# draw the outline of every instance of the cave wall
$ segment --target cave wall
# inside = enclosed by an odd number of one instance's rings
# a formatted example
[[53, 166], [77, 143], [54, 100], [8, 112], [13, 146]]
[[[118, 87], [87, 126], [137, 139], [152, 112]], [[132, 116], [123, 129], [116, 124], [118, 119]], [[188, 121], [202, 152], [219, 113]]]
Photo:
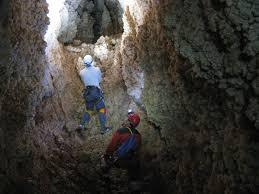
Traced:
[[[9, 50], [8, 27], [8, 21], [7, 23], [8, 17], [8, 12], [9, 2], [7, 1], [1, 1], [0, 4], [0, 56], [0, 70], [1, 74], [0, 81], [1, 85], [0, 86], [0, 115], [2, 115], [2, 108], [3, 96], [6, 91], [5, 85], [9, 84], [8, 83], [7, 80], [10, 75], [10, 71], [8, 69], [7, 64], [9, 64]], [[7, 158], [5, 158], [5, 151], [6, 153], [5, 146], [4, 129], [1, 120], [0, 125], [0, 155], [1, 159], [0, 166], [0, 183], [1, 181], [0, 188], [0, 192], [2, 192], [4, 188], [8, 181], [6, 181], [5, 177], [6, 171], [5, 173], [5, 169], [7, 165]]]
[[74, 39], [82, 41], [88, 43], [92, 43], [96, 42], [101, 35], [109, 35], [122, 33], [122, 16], [123, 12], [118, 1], [116, 0], [78, 0], [76, 1], [66, 0], [65, 5], [61, 12], [62, 17], [62, 21], [61, 28], [58, 38], [59, 41], [65, 43], [72, 43]]
[[[76, 162], [78, 161], [73, 154], [77, 152], [79, 143], [75, 138], [69, 139], [65, 127], [68, 119], [63, 106], [60, 96], [67, 87], [62, 83], [71, 82], [69, 78], [64, 82], [63, 81], [67, 76], [71, 76], [65, 73], [66, 67], [71, 71], [69, 64], [65, 67], [61, 67], [62, 59], [61, 55], [62, 49], [57, 45], [54, 50], [49, 49], [48, 52], [53, 52], [49, 59], [45, 55], [47, 43], [43, 40], [49, 23], [48, 12], [48, 6], [45, 0], [41, 1], [10, 1], [7, 10], [2, 9], [2, 5], [6, 5], [7, 1], [1, 4], [1, 14], [6, 17], [1, 17], [1, 48], [6, 52], [1, 52], [1, 79], [1, 96], [0, 133], [1, 137], [0, 150], [1, 157], [0, 168], [0, 193], [57, 193], [65, 190], [69, 193], [80, 193], [80, 187], [70, 184], [72, 179], [76, 182], [75, 178], [71, 172], [77, 172]], [[69, 113], [71, 106], [71, 99], [76, 95], [80, 95], [79, 89], [75, 85], [73, 90], [69, 95], [63, 96], [63, 100], [70, 104], [65, 110]], [[80, 82], [76, 70], [71, 79], [76, 79], [75, 83]], [[66, 134], [65, 138], [61, 134]]]
[[[40, 101], [41, 95], [41, 80], [43, 76], [45, 59], [44, 53], [45, 45], [43, 38], [48, 22], [46, 14], [48, 10], [45, 1], [38, 2], [22, 1], [1, 1], [1, 111], [0, 117], [1, 129], [1, 176], [1, 182], [0, 193], [15, 192], [15, 188], [23, 192], [25, 187], [30, 185], [28, 178], [31, 176], [33, 163], [32, 154], [33, 146], [30, 137], [34, 124], [35, 108]], [[2, 30], [4, 27], [4, 34]]]
[[[258, 153], [259, 149], [258, 140], [258, 65], [258, 3], [249, 1], [153, 1], [148, 4], [149, 9], [144, 22], [134, 19], [134, 12], [130, 11], [133, 21], [136, 34], [133, 38], [134, 45], [138, 50], [136, 59], [144, 71], [145, 83], [142, 98], [149, 119], [161, 133], [161, 137], [165, 144], [162, 149], [161, 166], [164, 177], [168, 184], [168, 193], [256, 193], [258, 189]], [[145, 3], [137, 1], [140, 5]]]
[[[258, 56], [258, 23], [258, 5], [256, 2], [244, 1], [211, 1], [207, 2], [199, 1], [191, 3], [187, 2], [184, 3], [175, 1], [172, 6], [175, 10], [180, 7], [188, 13], [184, 14], [179, 10], [171, 14], [167, 14], [165, 19], [162, 21], [166, 29], [167, 36], [172, 43], [175, 49], [183, 58], [188, 59], [189, 69], [185, 71], [183, 77], [188, 82], [194, 82], [193, 88], [197, 89], [201, 91], [205, 88], [207, 93], [212, 90], [206, 90], [211, 87], [214, 91], [214, 100], [218, 99], [217, 106], [219, 105], [222, 110], [228, 118], [229, 115], [234, 127], [241, 128], [243, 123], [246, 128], [249, 124], [258, 129], [258, 104], [257, 100], [258, 94], [258, 65], [256, 61]], [[216, 124], [221, 122], [213, 122], [218, 116], [211, 114], [212, 121], [207, 119], [209, 122], [207, 126], [215, 124], [214, 128], [222, 128]], [[202, 82], [206, 80], [207, 84], [194, 84], [200, 80]], [[186, 88], [191, 89], [186, 83]], [[225, 120], [223, 116], [220, 120]], [[191, 16], [192, 20], [188, 20]], [[218, 112], [212, 110], [211, 112]]]

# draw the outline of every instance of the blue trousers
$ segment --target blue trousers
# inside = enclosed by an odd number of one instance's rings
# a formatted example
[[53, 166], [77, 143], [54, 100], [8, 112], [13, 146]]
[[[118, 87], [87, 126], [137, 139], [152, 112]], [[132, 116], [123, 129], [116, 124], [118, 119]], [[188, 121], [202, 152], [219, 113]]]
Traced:
[[99, 88], [94, 87], [90, 87], [85, 90], [83, 95], [85, 100], [86, 110], [86, 112], [84, 112], [82, 117], [81, 124], [83, 126], [87, 125], [90, 122], [91, 118], [90, 112], [95, 111], [99, 112], [98, 113], [99, 121], [101, 126], [101, 130], [104, 130], [106, 126], [106, 120], [105, 105], [102, 92]]

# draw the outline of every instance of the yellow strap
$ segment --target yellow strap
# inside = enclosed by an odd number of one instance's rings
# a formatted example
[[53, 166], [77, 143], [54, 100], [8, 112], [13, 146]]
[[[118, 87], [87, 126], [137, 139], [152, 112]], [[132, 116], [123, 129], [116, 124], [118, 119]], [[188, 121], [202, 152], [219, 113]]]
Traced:
[[126, 128], [129, 129], [130, 133], [133, 134], [131, 129], [128, 127]]
[[105, 113], [105, 108], [102, 108], [98, 111], [101, 113]]

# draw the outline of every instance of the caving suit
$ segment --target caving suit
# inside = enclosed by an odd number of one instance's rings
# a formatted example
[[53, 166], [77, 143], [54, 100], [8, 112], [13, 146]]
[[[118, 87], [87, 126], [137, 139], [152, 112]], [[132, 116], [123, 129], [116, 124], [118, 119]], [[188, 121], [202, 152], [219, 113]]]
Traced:
[[114, 166], [118, 168], [123, 168], [128, 170], [128, 174], [130, 179], [133, 180], [138, 179], [139, 175], [139, 162], [138, 153], [136, 152], [131, 153], [125, 157], [121, 158], [114, 158], [114, 155], [118, 148], [130, 137], [131, 133], [131, 132], [135, 135], [137, 147], [136, 151], [140, 150], [141, 142], [141, 134], [134, 128], [130, 127], [130, 131], [128, 127], [123, 127], [121, 128], [120, 128], [113, 134], [112, 139], [108, 145], [105, 153], [104, 158], [108, 166], [108, 170], [110, 167]]
[[96, 67], [92, 65], [93, 66], [87, 67], [80, 71], [80, 76], [85, 86], [83, 94], [85, 101], [86, 108], [86, 112], [84, 112], [81, 122], [81, 125], [84, 126], [88, 124], [91, 118], [91, 114], [89, 114], [93, 111], [98, 111], [99, 121], [101, 126], [101, 130], [105, 130], [106, 122], [106, 113], [104, 100], [102, 91], [100, 87], [100, 83], [102, 79], [102, 75], [100, 70], [99, 67]]

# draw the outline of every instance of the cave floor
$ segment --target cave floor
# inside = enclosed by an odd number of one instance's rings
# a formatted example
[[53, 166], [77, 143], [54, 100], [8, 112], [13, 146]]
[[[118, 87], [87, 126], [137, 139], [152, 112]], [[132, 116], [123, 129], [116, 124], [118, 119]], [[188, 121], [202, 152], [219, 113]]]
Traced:
[[[46, 170], [51, 178], [53, 177], [52, 184], [53, 182], [57, 193], [126, 193], [157, 193], [160, 188], [160, 183], [159, 176], [156, 177], [154, 169], [150, 171], [150, 166], [141, 161], [140, 176], [138, 180], [133, 181], [129, 179], [127, 169], [112, 168], [107, 172], [102, 170], [101, 157], [101, 153], [92, 147], [103, 141], [104, 136], [100, 135], [91, 136], [89, 131], [84, 132], [83, 135], [74, 131], [69, 133], [65, 132], [63, 133], [63, 137], [56, 137], [55, 142], [59, 148], [54, 154], [49, 156], [47, 160], [48, 166], [47, 164]], [[75, 147], [64, 142], [73, 142], [74, 140], [81, 141], [81, 146]]]

